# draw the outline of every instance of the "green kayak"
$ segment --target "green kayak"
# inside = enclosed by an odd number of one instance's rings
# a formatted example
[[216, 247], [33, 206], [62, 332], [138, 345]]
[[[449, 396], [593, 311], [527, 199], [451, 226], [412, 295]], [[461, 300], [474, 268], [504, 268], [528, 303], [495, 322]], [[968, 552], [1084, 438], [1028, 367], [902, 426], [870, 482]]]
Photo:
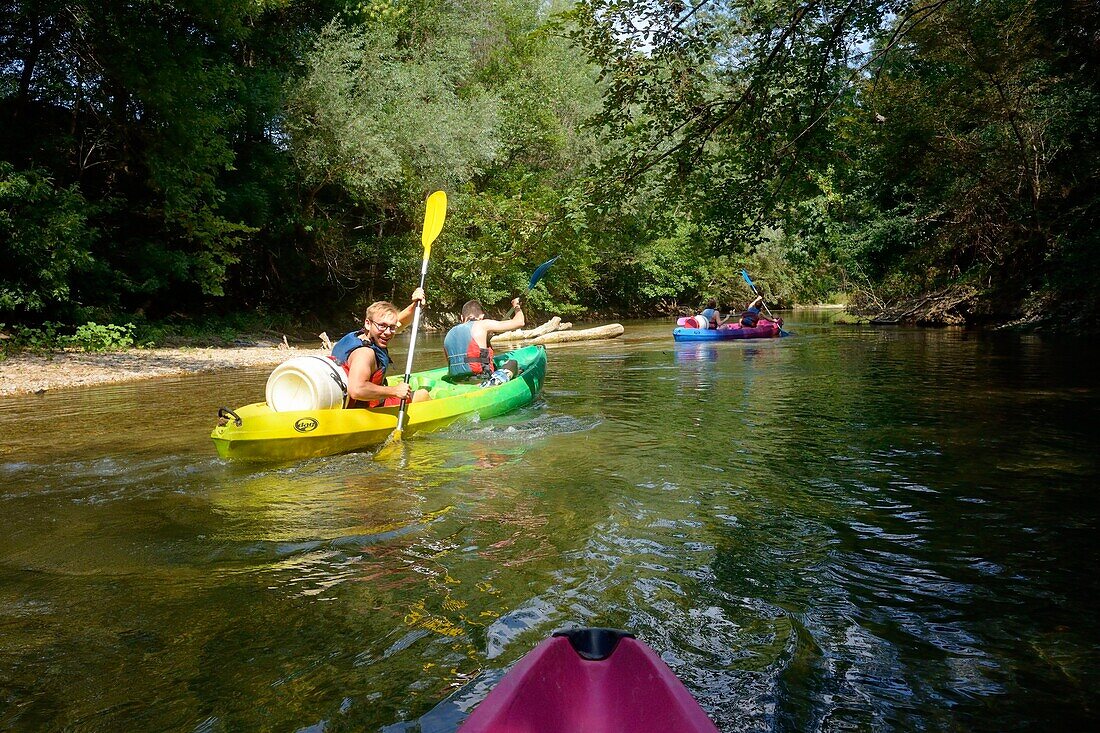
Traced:
[[[398, 407], [367, 409], [330, 409], [277, 412], [263, 402], [229, 410], [224, 408], [219, 412], [220, 418], [211, 435], [219, 455], [224, 459], [263, 461], [287, 461], [354, 451], [384, 442], [396, 427]], [[531, 346], [496, 356], [494, 361], [498, 366], [509, 359], [515, 359], [521, 369], [518, 376], [500, 385], [483, 388], [476, 384], [451, 382], [446, 367], [413, 374], [410, 381], [413, 389], [428, 388], [432, 399], [407, 405], [404, 436], [442, 428], [467, 415], [486, 418], [503, 414], [532, 401], [541, 391], [546, 369], [546, 352], [542, 346]], [[400, 375], [387, 379], [390, 384], [399, 383], [404, 377]]]

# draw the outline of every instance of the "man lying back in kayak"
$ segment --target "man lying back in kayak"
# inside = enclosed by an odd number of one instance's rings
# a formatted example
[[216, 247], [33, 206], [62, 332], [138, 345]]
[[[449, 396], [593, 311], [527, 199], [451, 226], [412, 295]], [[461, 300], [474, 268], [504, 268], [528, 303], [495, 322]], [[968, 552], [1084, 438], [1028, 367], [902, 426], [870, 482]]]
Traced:
[[418, 403], [430, 399], [429, 393], [422, 388], [413, 392], [408, 384], [404, 382], [391, 386], [385, 384], [386, 372], [391, 361], [387, 348], [390, 339], [412, 318], [417, 302], [425, 302], [424, 290], [418, 287], [412, 295], [411, 303], [399, 312], [395, 305], [386, 301], [373, 302], [366, 310], [363, 329], [346, 334], [333, 346], [332, 357], [347, 373], [349, 408], [368, 408], [398, 406], [404, 398]]
[[[494, 353], [488, 342], [491, 335], [520, 328], [526, 323], [519, 298], [514, 298], [511, 303], [515, 311], [514, 316], [506, 321], [486, 319], [486, 313], [478, 300], [471, 300], [464, 304], [461, 313], [461, 322], [448, 331], [444, 339], [444, 348], [448, 361], [449, 376], [453, 379], [476, 378], [480, 380], [488, 380], [494, 371], [493, 359]], [[514, 377], [516, 373], [515, 361], [510, 361], [511, 373], [508, 378]], [[499, 376], [497, 383], [506, 380]]]

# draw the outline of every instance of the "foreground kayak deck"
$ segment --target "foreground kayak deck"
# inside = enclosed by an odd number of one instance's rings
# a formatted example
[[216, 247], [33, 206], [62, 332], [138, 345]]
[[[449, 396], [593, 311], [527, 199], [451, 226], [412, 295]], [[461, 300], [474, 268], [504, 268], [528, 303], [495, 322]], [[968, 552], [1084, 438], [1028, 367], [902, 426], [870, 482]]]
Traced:
[[[248, 405], [232, 411], [224, 425], [215, 427], [211, 435], [220, 457], [227, 459], [267, 461], [295, 460], [354, 451], [384, 442], [397, 426], [398, 407], [367, 409], [333, 409], [275, 412], [262, 402]], [[498, 386], [482, 388], [475, 383], [453, 383], [444, 379], [447, 374], [447, 367], [413, 374], [410, 381], [413, 389], [428, 388], [432, 397], [430, 401], [407, 405], [404, 435], [439, 429], [464, 416], [490, 417], [503, 414], [532, 401], [539, 394], [545, 377], [546, 355], [543, 346], [531, 346], [497, 356], [494, 361], [497, 365], [514, 358], [522, 371], [517, 377]], [[404, 378], [400, 375], [387, 379], [390, 384], [399, 383]]]
[[629, 633], [613, 629], [587, 628], [555, 633], [522, 658], [475, 709], [458, 730], [463, 733], [718, 733], [715, 726], [684, 686], [656, 653]]
[[725, 326], [718, 329], [702, 329], [678, 327], [673, 330], [674, 341], [712, 341], [775, 338], [785, 335], [782, 330], [777, 324], [767, 324], [750, 328], [738, 326], [731, 327]]

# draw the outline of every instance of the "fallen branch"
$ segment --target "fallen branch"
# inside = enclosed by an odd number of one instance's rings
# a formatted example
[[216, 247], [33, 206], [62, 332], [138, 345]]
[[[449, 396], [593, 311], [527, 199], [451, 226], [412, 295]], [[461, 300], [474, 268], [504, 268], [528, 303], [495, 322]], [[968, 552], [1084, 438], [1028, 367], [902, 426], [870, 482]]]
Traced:
[[544, 334], [528, 342], [530, 344], [545, 344], [571, 342], [614, 338], [620, 336], [625, 330], [621, 324], [616, 323], [603, 326], [579, 330], [558, 331]]
[[978, 294], [974, 287], [963, 285], [957, 285], [892, 304], [870, 320], [873, 325], [893, 325], [901, 323], [907, 323], [919, 325], [965, 325], [968, 313], [973, 310], [973, 302]]
[[560, 317], [555, 316], [544, 324], [535, 328], [526, 330], [516, 330], [500, 333], [492, 337], [489, 343], [523, 341], [533, 339], [544, 334], [560, 330], [564, 330], [572, 327], [571, 323], [562, 323]]

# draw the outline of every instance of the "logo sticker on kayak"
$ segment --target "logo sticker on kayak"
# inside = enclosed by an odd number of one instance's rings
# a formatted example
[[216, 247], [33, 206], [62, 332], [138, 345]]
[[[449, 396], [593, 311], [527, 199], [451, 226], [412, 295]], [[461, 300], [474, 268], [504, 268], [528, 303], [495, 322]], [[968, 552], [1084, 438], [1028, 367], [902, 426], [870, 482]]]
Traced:
[[294, 425], [295, 430], [303, 433], [311, 431], [318, 427], [318, 421], [313, 418], [300, 418]]

